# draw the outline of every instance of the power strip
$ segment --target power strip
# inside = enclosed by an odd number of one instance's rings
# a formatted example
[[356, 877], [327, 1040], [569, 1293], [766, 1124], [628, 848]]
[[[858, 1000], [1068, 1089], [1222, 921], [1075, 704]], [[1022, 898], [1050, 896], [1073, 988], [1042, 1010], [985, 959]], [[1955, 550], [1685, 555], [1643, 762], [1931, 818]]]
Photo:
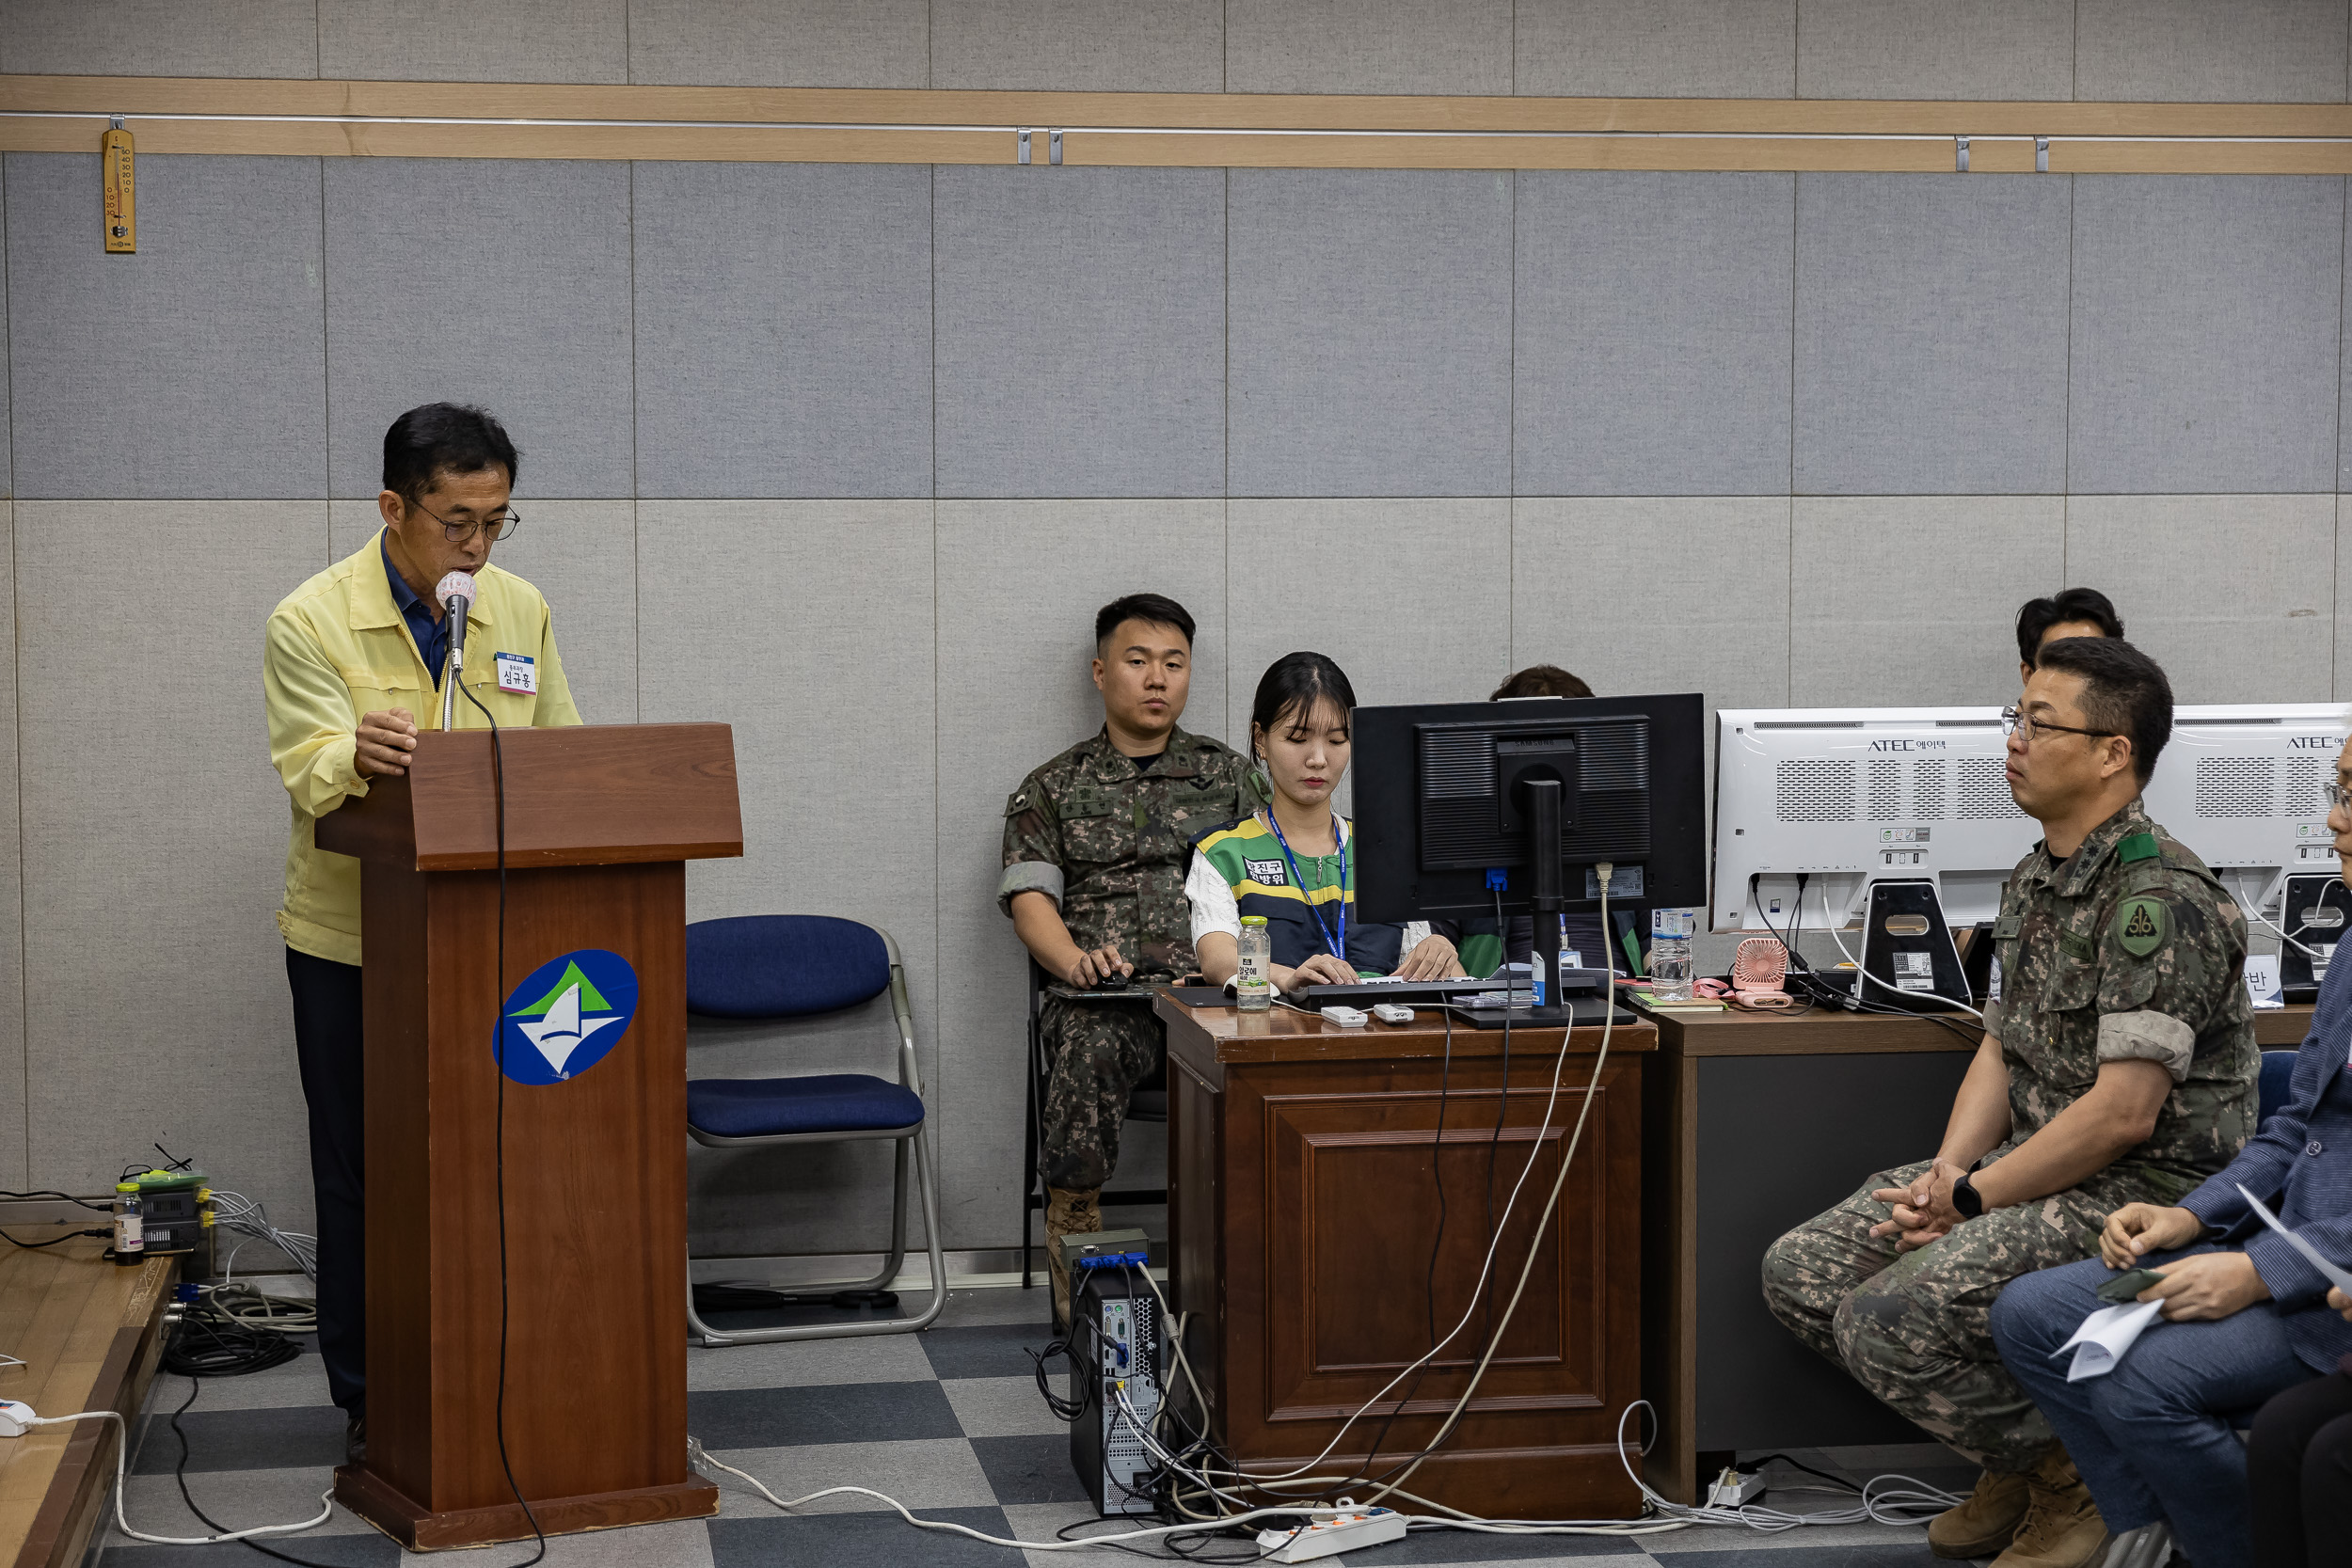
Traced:
[[1727, 1465], [1709, 1488], [1706, 1505], [1711, 1507], [1736, 1508], [1743, 1505], [1763, 1495], [1767, 1489], [1761, 1471], [1743, 1472]]
[[[1314, 1521], [1290, 1530], [1271, 1529], [1261, 1531], [1257, 1539], [1263, 1561], [1295, 1564], [1405, 1538], [1408, 1529], [1405, 1516], [1386, 1508], [1375, 1507]], [[1351, 1506], [1347, 1499], [1341, 1500], [1343, 1509]]]

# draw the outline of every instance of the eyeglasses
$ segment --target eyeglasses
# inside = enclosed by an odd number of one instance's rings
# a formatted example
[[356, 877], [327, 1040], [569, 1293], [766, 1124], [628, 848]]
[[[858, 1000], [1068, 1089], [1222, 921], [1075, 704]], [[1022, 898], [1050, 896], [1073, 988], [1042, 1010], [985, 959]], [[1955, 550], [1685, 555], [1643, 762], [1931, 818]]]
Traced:
[[2002, 710], [2001, 722], [2003, 735], [2017, 735], [2028, 747], [2042, 734], [2056, 733], [2074, 734], [2094, 738], [2112, 737], [2121, 733], [2056, 724], [2022, 714], [2014, 705]]
[[492, 544], [511, 536], [519, 526], [519, 515], [511, 509], [486, 519], [477, 522], [453, 522], [440, 517], [419, 502], [410, 502], [416, 509], [441, 525], [449, 541], [453, 544], [466, 544], [478, 532], [485, 532]]
[[2327, 796], [2331, 809], [2342, 809], [2352, 805], [2352, 787], [2339, 782], [2327, 785]]

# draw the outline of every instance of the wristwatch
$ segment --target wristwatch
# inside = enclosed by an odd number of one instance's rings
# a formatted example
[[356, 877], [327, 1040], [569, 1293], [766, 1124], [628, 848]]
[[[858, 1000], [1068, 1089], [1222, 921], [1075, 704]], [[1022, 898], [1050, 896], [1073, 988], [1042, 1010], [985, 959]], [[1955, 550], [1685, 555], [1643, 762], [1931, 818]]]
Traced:
[[1963, 1174], [1955, 1180], [1951, 1194], [1951, 1201], [1954, 1209], [1964, 1220], [1979, 1217], [1984, 1212], [1984, 1204], [1980, 1195], [1974, 1187], [1970, 1174]]

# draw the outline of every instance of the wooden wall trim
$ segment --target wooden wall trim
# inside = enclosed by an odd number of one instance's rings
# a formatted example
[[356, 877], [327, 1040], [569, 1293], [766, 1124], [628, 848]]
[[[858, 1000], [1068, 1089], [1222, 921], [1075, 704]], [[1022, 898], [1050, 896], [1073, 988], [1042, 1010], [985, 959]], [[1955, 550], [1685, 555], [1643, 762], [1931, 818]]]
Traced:
[[1059, 93], [38, 76], [0, 75], [0, 151], [93, 150], [106, 114], [126, 114], [143, 153], [993, 164], [1016, 162], [1016, 127], [1034, 127], [1033, 163], [1046, 165], [1045, 128], [1064, 126], [1065, 163], [1092, 166], [1953, 171], [1955, 135], [1971, 137], [1971, 172], [2032, 172], [2035, 135], [2050, 138], [2050, 172], [2352, 173], [2352, 105], [1387, 97], [1290, 95]]

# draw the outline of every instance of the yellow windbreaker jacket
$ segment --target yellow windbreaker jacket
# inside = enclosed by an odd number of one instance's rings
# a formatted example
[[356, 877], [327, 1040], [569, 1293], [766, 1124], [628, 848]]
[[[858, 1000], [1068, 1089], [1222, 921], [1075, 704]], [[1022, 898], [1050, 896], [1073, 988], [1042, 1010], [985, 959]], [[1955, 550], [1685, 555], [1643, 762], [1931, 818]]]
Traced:
[[[264, 674], [271, 755], [291, 798], [292, 826], [279, 928], [289, 946], [323, 958], [356, 965], [361, 961], [359, 861], [315, 847], [315, 820], [370, 787], [355, 771], [356, 731], [362, 714], [405, 707], [421, 730], [438, 728], [439, 694], [394, 599], [384, 563], [380, 531], [361, 549], [303, 584], [278, 606], [267, 621]], [[466, 687], [505, 728], [580, 724], [558, 656], [548, 605], [532, 583], [487, 563], [476, 576], [479, 596], [468, 617]], [[497, 653], [525, 654], [536, 663], [536, 694], [501, 691], [496, 672]], [[461, 693], [455, 728], [487, 727]]]

